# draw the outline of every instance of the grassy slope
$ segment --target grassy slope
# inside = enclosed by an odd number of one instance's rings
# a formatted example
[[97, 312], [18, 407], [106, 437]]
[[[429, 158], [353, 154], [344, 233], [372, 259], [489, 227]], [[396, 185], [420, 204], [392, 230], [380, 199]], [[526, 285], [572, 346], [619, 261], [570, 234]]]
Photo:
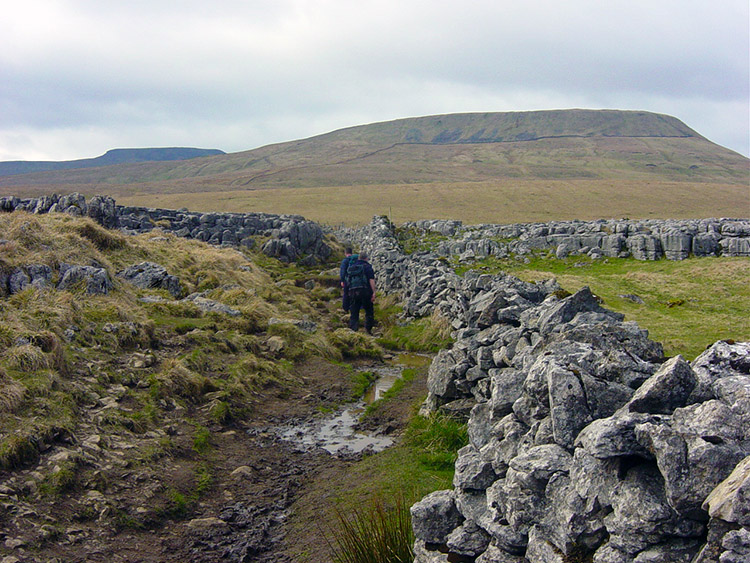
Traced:
[[250, 151], [173, 163], [136, 164], [52, 174], [0, 178], [0, 195], [27, 196], [78, 191], [88, 195], [103, 193], [113, 195], [120, 204], [192, 209], [198, 211], [262, 211], [274, 213], [296, 213], [327, 224], [365, 224], [376, 214], [390, 214], [395, 222], [435, 218], [459, 219], [467, 223], [543, 221], [553, 219], [592, 219], [605, 217], [674, 218], [750, 215], [750, 160], [708, 141], [674, 118], [650, 113], [570, 110], [557, 112], [463, 114], [406, 119], [345, 129], [308, 139], [272, 145]]
[[310, 187], [444, 181], [473, 181], [499, 177], [576, 178], [596, 177], [623, 178], [633, 176], [700, 181], [743, 182], [747, 176], [747, 158], [709, 142], [673, 117], [643, 112], [566, 110], [560, 111], [459, 114], [406, 119], [349, 128], [306, 139], [262, 147], [254, 150], [171, 164], [151, 163], [0, 179], [4, 191], [11, 187], [76, 186], [103, 184], [113, 187], [133, 184], [136, 190], [154, 193], [232, 190], [237, 188]]

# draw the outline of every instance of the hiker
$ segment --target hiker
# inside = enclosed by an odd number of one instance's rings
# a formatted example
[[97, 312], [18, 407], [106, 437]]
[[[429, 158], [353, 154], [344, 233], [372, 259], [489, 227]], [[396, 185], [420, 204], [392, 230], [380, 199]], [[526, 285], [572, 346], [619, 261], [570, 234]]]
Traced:
[[374, 304], [376, 292], [373, 267], [368, 263], [368, 255], [361, 251], [358, 257], [353, 256], [347, 270], [346, 281], [349, 296], [350, 312], [349, 328], [354, 331], [358, 331], [360, 309], [365, 309], [365, 330], [371, 335], [374, 322]]
[[348, 267], [352, 261], [357, 259], [357, 255], [353, 255], [353, 250], [351, 246], [345, 246], [345, 256], [340, 265], [340, 282], [342, 290], [342, 307], [345, 312], [349, 312], [350, 306], [350, 302], [346, 280], [346, 276]]

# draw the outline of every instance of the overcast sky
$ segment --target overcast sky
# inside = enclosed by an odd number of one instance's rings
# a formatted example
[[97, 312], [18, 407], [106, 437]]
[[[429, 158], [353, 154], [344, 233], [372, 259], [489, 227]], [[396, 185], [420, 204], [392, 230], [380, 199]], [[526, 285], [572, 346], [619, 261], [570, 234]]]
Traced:
[[750, 20], [747, 0], [450, 0], [170, 0], [3, 0], [0, 24], [0, 160], [63, 160], [98, 156], [110, 148], [188, 146], [235, 152], [315, 135], [350, 126], [405, 117], [448, 113], [573, 108], [639, 109], [673, 115], [713, 141], [748, 156], [750, 152], [749, 82]]

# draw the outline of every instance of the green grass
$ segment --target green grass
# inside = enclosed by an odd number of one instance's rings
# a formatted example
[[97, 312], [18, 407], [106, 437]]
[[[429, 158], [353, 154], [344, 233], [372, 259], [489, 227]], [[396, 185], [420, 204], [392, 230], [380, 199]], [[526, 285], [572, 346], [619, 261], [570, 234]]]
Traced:
[[354, 371], [351, 376], [352, 382], [352, 386], [351, 397], [355, 400], [359, 400], [377, 379], [377, 375], [370, 371]]
[[391, 387], [383, 393], [380, 398], [367, 406], [362, 416], [363, 419], [373, 415], [378, 412], [383, 405], [388, 401], [395, 399], [404, 387], [413, 381], [417, 374], [417, 369], [413, 368], [406, 368], [403, 369], [400, 377], [396, 379]]
[[205, 454], [209, 452], [211, 448], [211, 434], [209, 429], [201, 425], [196, 425], [196, 427], [193, 436], [193, 450], [200, 454]]
[[402, 311], [397, 296], [385, 296], [377, 305], [375, 309], [376, 326], [382, 330], [382, 335], [377, 338], [377, 343], [384, 348], [391, 350], [418, 352], [436, 352], [451, 345], [450, 326], [446, 319], [437, 314], [422, 319], [412, 320], [406, 323], [400, 322], [398, 317]]
[[[651, 339], [663, 343], [666, 356], [680, 354], [691, 360], [716, 341], [724, 339], [750, 340], [750, 260], [743, 258], [692, 258], [682, 261], [640, 261], [630, 258], [624, 259], [612, 258], [594, 261], [586, 257], [574, 257], [563, 260], [535, 257], [527, 265], [514, 259], [500, 260], [492, 258], [474, 264], [472, 268], [491, 273], [503, 271], [531, 282], [554, 277], [565, 290], [574, 292], [586, 285], [603, 300], [606, 308], [625, 314], [626, 320], [636, 321], [640, 327], [648, 330]], [[644, 301], [642, 305], [627, 299], [622, 295], [636, 295]]]
[[428, 417], [417, 416], [413, 418], [406, 432], [405, 439], [405, 444], [413, 450], [420, 465], [427, 469], [438, 470], [452, 469], [457, 458], [457, 451], [468, 443], [467, 425], [445, 415], [435, 414]]

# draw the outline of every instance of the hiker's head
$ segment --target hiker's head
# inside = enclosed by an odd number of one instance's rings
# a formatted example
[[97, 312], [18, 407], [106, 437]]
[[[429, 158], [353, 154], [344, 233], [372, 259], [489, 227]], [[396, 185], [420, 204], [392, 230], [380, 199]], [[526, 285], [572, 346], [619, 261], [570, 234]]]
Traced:
[[345, 255], [349, 256], [350, 255], [353, 253], [353, 250], [351, 246], [346, 246], [345, 249]]
[[368, 260], [368, 256], [366, 252], [363, 251], [359, 253], [359, 259], [364, 261]]

